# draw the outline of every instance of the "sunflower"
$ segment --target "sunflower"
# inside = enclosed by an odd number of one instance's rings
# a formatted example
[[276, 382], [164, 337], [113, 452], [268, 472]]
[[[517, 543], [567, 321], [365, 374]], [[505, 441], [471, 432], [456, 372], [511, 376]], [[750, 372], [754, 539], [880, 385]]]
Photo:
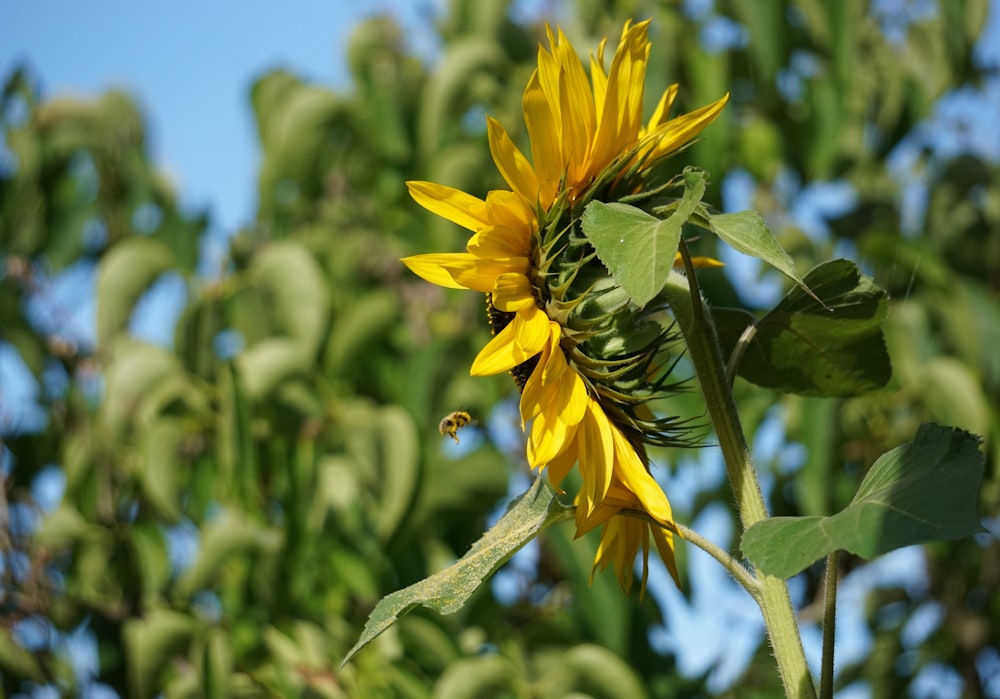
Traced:
[[[563, 31], [547, 29], [549, 49], [539, 47], [538, 64], [523, 95], [523, 113], [531, 148], [530, 162], [496, 120], [488, 117], [488, 139], [493, 160], [510, 189], [489, 191], [484, 200], [438, 183], [408, 182], [410, 194], [423, 207], [473, 232], [464, 252], [416, 255], [402, 260], [414, 273], [439, 286], [476, 290], [486, 294], [488, 317], [494, 334], [472, 363], [471, 374], [483, 376], [511, 371], [521, 391], [520, 416], [527, 435], [527, 458], [532, 468], [546, 468], [555, 488], [577, 464], [583, 483], [576, 497], [578, 536], [603, 524], [601, 543], [594, 561], [595, 571], [612, 563], [626, 593], [633, 584], [633, 562], [640, 549], [643, 553], [642, 584], [645, 588], [650, 538], [676, 581], [672, 511], [665, 495], [650, 473], [645, 446], [689, 444], [685, 420], [657, 415], [650, 406], [678, 388], [669, 378], [677, 355], [672, 349], [676, 339], [664, 301], [636, 307], [599, 262], [578, 221], [590, 201], [654, 202], [664, 191], [661, 164], [684, 147], [721, 112], [729, 97], [673, 119], [668, 117], [678, 91], [675, 84], [664, 93], [648, 121], [642, 122], [643, 88], [650, 47], [647, 22], [626, 24], [608, 71], [604, 68], [605, 41], [590, 59], [590, 76]], [[645, 513], [646, 520], [622, 514], [623, 510]]]

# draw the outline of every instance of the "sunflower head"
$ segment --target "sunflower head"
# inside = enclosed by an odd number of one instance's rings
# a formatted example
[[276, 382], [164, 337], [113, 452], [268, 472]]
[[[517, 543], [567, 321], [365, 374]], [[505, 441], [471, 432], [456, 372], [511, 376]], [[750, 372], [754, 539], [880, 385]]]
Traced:
[[[493, 337], [471, 365], [474, 376], [511, 371], [521, 391], [520, 411], [527, 438], [527, 459], [534, 468], [546, 468], [555, 488], [574, 465], [579, 466], [584, 485], [577, 497], [577, 534], [605, 525], [597, 566], [613, 562], [624, 587], [632, 586], [629, 561], [652, 540], [673, 573], [673, 520], [668, 500], [648, 470], [647, 446], [688, 445], [690, 426], [680, 418], [658, 415], [655, 404], [680, 389], [671, 376], [679, 352], [667, 304], [657, 298], [637, 305], [604, 266], [583, 227], [584, 212], [593, 202], [624, 202], [653, 212], [669, 202], [671, 175], [664, 165], [720, 113], [728, 97], [677, 118], [668, 117], [678, 91], [675, 85], [664, 92], [648, 121], [643, 121], [643, 88], [649, 52], [648, 23], [627, 23], [608, 67], [605, 62], [603, 41], [590, 61], [589, 73], [561, 30], [548, 30], [549, 48], [539, 47], [538, 65], [523, 94], [523, 111], [532, 158], [522, 153], [499, 122], [488, 118], [488, 138], [493, 159], [510, 189], [490, 191], [484, 200], [449, 187], [422, 182], [409, 182], [410, 192], [422, 206], [472, 231], [465, 253], [420, 254], [403, 260], [415, 273], [436, 284], [485, 292]], [[623, 522], [618, 515], [624, 510], [643, 511], [650, 521]]]

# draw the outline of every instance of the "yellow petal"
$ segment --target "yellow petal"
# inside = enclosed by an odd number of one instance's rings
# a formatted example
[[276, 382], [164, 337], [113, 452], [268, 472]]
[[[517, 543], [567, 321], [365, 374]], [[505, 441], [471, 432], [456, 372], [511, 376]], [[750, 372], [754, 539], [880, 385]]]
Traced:
[[550, 460], [546, 467], [550, 483], [555, 490], [560, 493], [565, 492], [560, 489], [561, 483], [577, 461], [578, 457], [578, 440], [573, 440], [562, 453]]
[[516, 147], [503, 127], [493, 117], [487, 117], [489, 145], [493, 159], [499, 171], [511, 188], [529, 202], [534, 203], [538, 197], [538, 181], [534, 171], [521, 151]]
[[645, 467], [632, 446], [619, 431], [615, 431], [616, 474], [621, 480], [623, 486], [633, 493], [644, 510], [654, 519], [665, 525], [673, 524], [672, 511], [668, 500], [662, 489]]
[[676, 564], [674, 553], [673, 534], [668, 529], [657, 527], [651, 527], [652, 533], [652, 537], [660, 556], [670, 573], [678, 587], [680, 587], [680, 580]]
[[471, 368], [470, 374], [474, 376], [486, 376], [508, 371], [514, 367], [526, 361], [540, 351], [540, 347], [533, 351], [527, 350], [516, 342], [515, 333], [516, 326], [513, 321], [499, 333], [480, 351]]
[[508, 273], [525, 273], [530, 262], [525, 258], [504, 258], [498, 259], [482, 258], [466, 253], [435, 253], [408, 257], [400, 260], [410, 269], [419, 276], [432, 283], [449, 288], [471, 289], [485, 293], [491, 293], [499, 276]]
[[647, 131], [652, 131], [668, 120], [669, 114], [678, 92], [679, 86], [675, 83], [670, 86], [663, 94], [654, 111], [647, 125]]
[[489, 224], [487, 217], [486, 205], [484, 201], [457, 189], [443, 185], [421, 181], [408, 181], [407, 186], [412, 198], [426, 209], [464, 228], [475, 231]]
[[530, 202], [521, 196], [511, 191], [503, 190], [492, 190], [487, 194], [486, 201], [488, 219], [498, 228], [507, 228], [519, 231], [525, 236], [525, 246], [530, 241], [530, 237], [537, 225], [537, 203], [533, 197]]
[[541, 352], [546, 343], [548, 336], [548, 329], [550, 322], [544, 311], [533, 305], [522, 311], [517, 312], [511, 324], [514, 328], [515, 341], [529, 357]]
[[529, 436], [529, 443], [531, 447], [529, 454], [530, 462], [533, 467], [545, 465], [555, 458], [567, 448], [575, 436], [578, 426], [565, 423], [554, 410], [543, 409], [532, 421]]
[[695, 111], [682, 115], [663, 124], [655, 131], [656, 144], [651, 155], [653, 159], [665, 156], [676, 150], [694, 138], [719, 115], [728, 102], [728, 93], [720, 99]]
[[535, 70], [524, 92], [522, 103], [524, 117], [532, 149], [532, 158], [538, 182], [539, 192], [538, 196], [539, 204], [546, 210], [551, 206], [555, 198], [556, 191], [562, 177], [561, 150], [561, 139], [555, 116], [539, 81], [539, 71]]
[[614, 443], [612, 431], [614, 429], [598, 403], [592, 399], [587, 399], [588, 406], [581, 423], [577, 438], [580, 454], [580, 466], [588, 499], [596, 504], [602, 501], [610, 486], [614, 467]]
[[489, 227], [475, 234], [470, 238], [466, 246], [468, 252], [480, 258], [496, 258], [521, 257], [526, 259], [530, 252], [530, 232], [503, 227]]
[[[725, 266], [725, 264], [720, 261], [710, 257], [700, 256], [691, 257], [692, 265], [695, 269], [710, 268], [716, 268]], [[674, 263], [674, 267], [683, 268], [684, 265], [682, 255], [678, 252], [675, 257]]]
[[[537, 364], [523, 387], [520, 403], [521, 424], [522, 428], [542, 410], [544, 399], [547, 393], [542, 381], [542, 375], [551, 359], [553, 347], [550, 341], [544, 345]], [[550, 324], [557, 324], [550, 321]]]
[[[524, 274], [506, 273], [498, 276], [495, 281], [492, 303], [498, 309], [505, 312], [529, 311], [531, 309], [538, 309], [529, 280]], [[548, 325], [547, 320], [541, 327], [542, 332], [547, 336], [548, 332]]]
[[401, 260], [410, 270], [425, 280], [442, 287], [460, 289], [469, 288], [456, 282], [451, 270], [460, 265], [474, 265], [477, 258], [466, 253], [441, 253], [439, 254], [426, 254], [407, 257]]

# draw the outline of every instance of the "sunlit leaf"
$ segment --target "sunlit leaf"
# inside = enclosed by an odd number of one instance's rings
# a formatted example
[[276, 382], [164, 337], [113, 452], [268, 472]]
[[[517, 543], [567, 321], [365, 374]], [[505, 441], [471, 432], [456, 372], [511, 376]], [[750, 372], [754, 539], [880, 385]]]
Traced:
[[166, 418], [156, 422], [147, 433], [145, 440], [145, 457], [141, 469], [142, 484], [145, 496], [161, 515], [169, 521], [176, 522], [180, 515], [178, 491], [178, 471], [183, 467], [179, 461], [179, 447], [185, 434], [182, 421], [174, 419]]
[[513, 695], [521, 678], [517, 667], [511, 659], [498, 654], [487, 654], [476, 657], [460, 659], [449, 664], [434, 687], [434, 696], [447, 697], [455, 699], [476, 699], [480, 697]]
[[683, 226], [695, 210], [705, 191], [705, 174], [689, 167], [684, 174], [686, 186], [684, 194], [676, 209], [665, 219], [658, 218], [628, 204], [593, 201], [587, 206], [582, 219], [583, 230], [593, 245], [599, 257], [619, 285], [629, 294], [636, 305], [642, 307], [660, 292], [673, 268]]
[[826, 517], [775, 517], [758, 522], [748, 529], [742, 538], [742, 550], [761, 572], [781, 577], [791, 577], [834, 550], [844, 550], [868, 559], [905, 546], [940, 540], [958, 539], [983, 531], [977, 512], [978, 498], [985, 460], [979, 448], [980, 438], [960, 429], [924, 424], [915, 439], [881, 456], [872, 466], [851, 503], [839, 513]]
[[116, 245], [102, 259], [97, 276], [97, 337], [99, 346], [107, 346], [117, 334], [126, 329], [137, 301], [158, 276], [170, 268], [173, 262], [173, 256], [167, 247], [161, 243], [145, 238], [131, 238]]
[[380, 601], [370, 615], [360, 639], [344, 658], [345, 663], [404, 614], [419, 604], [443, 614], [456, 612], [480, 586], [517, 551], [530, 541], [545, 527], [572, 516], [572, 510], [561, 505], [543, 478], [539, 476], [528, 491], [513, 502], [503, 517], [478, 540], [464, 556], [451, 566], [421, 581], [387, 596]]
[[792, 259], [779, 243], [761, 215], [755, 211], [748, 210], [735, 213], [709, 215], [708, 220], [712, 230], [725, 242], [738, 251], [761, 260], [777, 269], [794, 281], [807, 293], [811, 294], [809, 286], [801, 279], [797, 273]]
[[300, 342], [304, 353], [308, 356], [315, 352], [324, 336], [329, 306], [329, 291], [323, 272], [316, 259], [303, 245], [289, 241], [272, 242], [255, 257], [252, 268], [253, 278], [257, 285], [267, 292], [269, 304], [269, 320], [284, 334]]
[[128, 661], [129, 695], [141, 699], [154, 696], [162, 686], [161, 675], [170, 662], [173, 654], [182, 650], [202, 625], [193, 617], [184, 613], [167, 609], [153, 609], [141, 617], [134, 617], [125, 622], [123, 632], [125, 650]]
[[377, 436], [382, 447], [380, 470], [382, 481], [382, 491], [378, 511], [377, 531], [381, 540], [386, 541], [395, 533], [415, 496], [419, 474], [419, 444], [412, 417], [400, 407], [387, 407], [380, 412]]

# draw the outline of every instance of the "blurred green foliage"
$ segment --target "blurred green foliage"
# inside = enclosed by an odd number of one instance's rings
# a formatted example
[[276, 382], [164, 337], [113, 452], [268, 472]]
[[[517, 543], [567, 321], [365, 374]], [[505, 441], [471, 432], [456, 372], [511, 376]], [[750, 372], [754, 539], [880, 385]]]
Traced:
[[[478, 193], [500, 185], [485, 142], [484, 110], [523, 139], [519, 100], [544, 29], [512, 22], [507, 0], [454, 0], [439, 27], [441, 53], [429, 67], [408, 51], [403, 31], [389, 19], [374, 19], [356, 28], [346, 52], [355, 87], [339, 94], [282, 70], [263, 75], [251, 90], [261, 147], [257, 216], [230, 239], [224, 267], [207, 276], [196, 271], [209, 216], [181, 208], [168, 182], [150, 163], [141, 115], [130, 97], [115, 92], [87, 101], [39, 97], [26, 70], [5, 77], [0, 114], [9, 157], [0, 173], [0, 332], [46, 391], [40, 398], [47, 420], [38, 432], [4, 425], [5, 496], [1, 524], [0, 670], [5, 695], [48, 684], [70, 697], [80, 690], [60, 634], [86, 625], [99, 645], [99, 681], [126, 697], [565, 697], [666, 697], [707, 695], [704, 677], [685, 678], [649, 646], [648, 631], [662, 619], [654, 601], [624, 598], [609, 574], [588, 583], [593, 542], [571, 542], [567, 527], [546, 534], [535, 575], [515, 572], [519, 594], [501, 603], [484, 588], [455, 616], [413, 612], [342, 669], [337, 669], [376, 600], [457, 559], [482, 532], [524, 457], [488, 429], [470, 450], [452, 451], [436, 432], [439, 418], [461, 406], [484, 420], [514, 388], [504, 377], [472, 380], [466, 369], [488, 336], [480, 301], [434, 287], [404, 273], [399, 256], [461, 247], [462, 232], [410, 203], [403, 181], [423, 178]], [[713, 14], [687, 14], [678, 2], [577, 0], [559, 18], [581, 50], [618, 34], [625, 17], [654, 18], [648, 94], [679, 81], [684, 108], [700, 106], [731, 90], [734, 100], [706, 137], [681, 158], [714, 174], [705, 200], [721, 207], [720, 183], [734, 170], [751, 175], [753, 206], [771, 221], [801, 272], [849, 249], [891, 297], [886, 328], [894, 375], [890, 388], [858, 398], [826, 399], [781, 396], [740, 382], [748, 434], [778, 405], [788, 439], [806, 446], [807, 464], [795, 475], [775, 468], [772, 507], [779, 514], [827, 515], [846, 506], [867, 466], [930, 419], [986, 436], [987, 468], [979, 511], [994, 520], [1000, 513], [1000, 196], [998, 163], [973, 150], [942, 152], [921, 141], [941, 97], [961, 85], [976, 89], [989, 76], [971, 55], [987, 9], [985, 0], [950, 1], [887, 32], [895, 18], [860, 0], [718, 1]], [[922, 667], [936, 663], [955, 669], [969, 697], [985, 695], [977, 660], [1000, 645], [1000, 543], [995, 536], [928, 546], [924, 589], [878, 589], [868, 610], [876, 650], [856, 666], [842, 667], [839, 684], [868, 679], [876, 697], [903, 697]], [[96, 347], [33, 317], [27, 309], [61, 271], [96, 266]], [[169, 348], [137, 340], [129, 328], [140, 299], [165, 274], [184, 281], [184, 307]], [[790, 214], [796, 188], [829, 181], [848, 183], [857, 199], [824, 236], [806, 235]], [[764, 645], [731, 696], [772, 696], [780, 690]], [[65, 494], [56, 509], [42, 514], [31, 500], [31, 485], [53, 463], [65, 474]], [[904, 213], [906, 179], [889, 161], [910, 143], [914, 160], [909, 171], [926, 191], [926, 211], [914, 218]], [[940, 605], [943, 621], [918, 647], [905, 647], [899, 631], [927, 602]], [[699, 38], [720, 17], [740, 24], [745, 40], [714, 48]], [[704, 283], [716, 306], [744, 305], [730, 278], [716, 273]], [[42, 643], [29, 644], [14, 630], [28, 621], [46, 629]], [[690, 521], [706, 503], [732, 500], [723, 487], [700, 496]], [[185, 537], [197, 542], [190, 560], [179, 554]], [[807, 571], [808, 595], [815, 595], [819, 579]], [[653, 461], [676, 464], [679, 455], [663, 452]]]

